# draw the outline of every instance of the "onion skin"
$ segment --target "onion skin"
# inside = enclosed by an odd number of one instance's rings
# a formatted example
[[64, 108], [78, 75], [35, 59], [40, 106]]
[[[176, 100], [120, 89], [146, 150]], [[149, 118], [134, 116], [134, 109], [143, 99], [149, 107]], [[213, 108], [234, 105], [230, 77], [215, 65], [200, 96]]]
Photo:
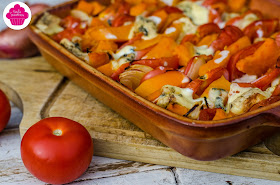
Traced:
[[[31, 41], [28, 37], [28, 30], [29, 32], [28, 27], [21, 30], [13, 30], [9, 28], [7, 28], [1, 32], [0, 33], [0, 41], [1, 39], [0, 48], [0, 58], [4, 59], [12, 59], [23, 58], [33, 56], [39, 53], [38, 49], [37, 48]], [[43, 4], [36, 4], [29, 6], [33, 15], [48, 8], [50, 6]]]

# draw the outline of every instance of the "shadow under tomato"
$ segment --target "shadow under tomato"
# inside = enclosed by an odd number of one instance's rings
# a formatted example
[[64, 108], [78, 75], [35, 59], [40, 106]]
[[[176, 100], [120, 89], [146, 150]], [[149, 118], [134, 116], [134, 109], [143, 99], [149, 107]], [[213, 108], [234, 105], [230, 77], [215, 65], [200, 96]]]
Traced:
[[10, 87], [9, 86], [5, 84], [0, 81], [0, 88], [6, 95], [10, 101], [11, 107], [11, 116], [8, 124], [5, 128], [5, 129], [10, 128], [8, 129], [14, 128], [18, 128], [19, 125], [22, 119], [23, 115], [23, 104], [21, 99], [18, 93]]

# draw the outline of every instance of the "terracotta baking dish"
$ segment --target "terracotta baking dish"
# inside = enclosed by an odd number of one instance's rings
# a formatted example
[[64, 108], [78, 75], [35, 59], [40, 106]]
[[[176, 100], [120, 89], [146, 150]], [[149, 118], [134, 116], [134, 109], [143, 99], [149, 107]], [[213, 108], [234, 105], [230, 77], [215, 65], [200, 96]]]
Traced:
[[[203, 160], [207, 161], [220, 159], [237, 153], [280, 131], [280, 102], [278, 102], [243, 115], [220, 121], [213, 121], [209, 122], [192, 120], [178, 115], [164, 109], [152, 103], [137, 95], [120, 84], [112, 80], [73, 55], [57, 43], [42, 33], [34, 26], [41, 14], [34, 16], [30, 27], [30, 37], [34, 43], [38, 46], [42, 54], [48, 62], [64, 75], [89, 92], [99, 100], [139, 127], [153, 136], [163, 143], [186, 156], [198, 160]], [[49, 9], [48, 11], [54, 14], [61, 16], [66, 15], [77, 1], [72, 1]], [[107, 1], [99, 1], [104, 4]]]

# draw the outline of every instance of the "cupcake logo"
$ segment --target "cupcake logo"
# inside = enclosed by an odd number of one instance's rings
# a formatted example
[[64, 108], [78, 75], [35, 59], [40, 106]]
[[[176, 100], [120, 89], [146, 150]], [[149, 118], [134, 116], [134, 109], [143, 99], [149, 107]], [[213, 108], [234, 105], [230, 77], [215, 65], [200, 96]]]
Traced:
[[30, 23], [31, 19], [31, 12], [28, 6], [25, 4], [21, 2], [13, 2], [6, 6], [6, 7], [3, 13], [3, 18], [6, 25], [12, 29], [16, 30], [20, 30], [26, 27]]

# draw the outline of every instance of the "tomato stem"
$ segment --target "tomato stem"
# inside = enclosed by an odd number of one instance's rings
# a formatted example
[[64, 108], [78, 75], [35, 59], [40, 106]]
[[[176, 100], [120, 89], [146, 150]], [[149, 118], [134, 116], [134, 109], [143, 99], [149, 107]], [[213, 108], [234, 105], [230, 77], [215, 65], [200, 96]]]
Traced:
[[62, 130], [58, 129], [57, 129], [53, 131], [53, 135], [57, 136], [61, 136], [62, 134]]

